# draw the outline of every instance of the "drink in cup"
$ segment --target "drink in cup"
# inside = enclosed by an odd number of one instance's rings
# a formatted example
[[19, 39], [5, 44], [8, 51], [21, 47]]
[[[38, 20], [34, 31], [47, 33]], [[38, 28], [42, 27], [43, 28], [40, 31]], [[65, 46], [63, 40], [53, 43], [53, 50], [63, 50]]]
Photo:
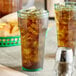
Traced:
[[21, 35], [21, 42], [22, 56], [22, 69], [28, 71], [38, 71], [42, 69], [43, 67], [44, 53], [45, 40], [45, 36], [47, 28], [48, 18], [48, 12], [44, 10], [36, 9], [30, 9], [28, 10], [22, 10], [18, 11], [19, 29], [20, 27]]
[[74, 50], [75, 49], [76, 41], [76, 3], [74, 2], [65, 2], [67, 3], [59, 4], [55, 4], [55, 16], [57, 28], [57, 33], [58, 47], [69, 47], [73, 49]]

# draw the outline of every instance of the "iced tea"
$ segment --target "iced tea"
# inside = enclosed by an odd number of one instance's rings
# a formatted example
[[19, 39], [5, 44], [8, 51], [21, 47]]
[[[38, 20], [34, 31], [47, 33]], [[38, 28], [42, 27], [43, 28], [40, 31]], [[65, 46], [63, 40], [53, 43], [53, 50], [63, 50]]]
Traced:
[[76, 5], [73, 3], [74, 4], [70, 3], [65, 3], [64, 5], [58, 4], [55, 5], [55, 12], [56, 16], [55, 16], [57, 27], [57, 31], [58, 45], [60, 47], [69, 47], [74, 49], [76, 44], [76, 7], [75, 9]]
[[21, 40], [22, 54], [22, 62], [23, 70], [32, 71], [36, 71], [40, 70], [43, 66], [43, 62], [44, 52], [45, 39], [45, 35], [47, 27], [48, 13], [47, 12], [43, 12], [43, 13], [39, 11], [41, 10], [31, 10], [33, 11], [28, 10], [26, 11], [25, 11], [21, 14], [17, 13], [19, 14], [19, 25], [21, 33]]

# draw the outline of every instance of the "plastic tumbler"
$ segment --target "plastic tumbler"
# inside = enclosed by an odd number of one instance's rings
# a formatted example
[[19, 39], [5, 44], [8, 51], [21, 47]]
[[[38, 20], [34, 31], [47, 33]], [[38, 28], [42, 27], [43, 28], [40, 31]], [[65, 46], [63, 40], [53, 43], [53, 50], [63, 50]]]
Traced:
[[76, 45], [76, 2], [64, 2], [66, 3], [59, 4], [55, 4], [55, 17], [57, 28], [57, 33], [58, 47], [68, 47], [73, 49], [73, 51], [75, 51]]
[[22, 10], [18, 11], [19, 29], [20, 27], [21, 35], [21, 42], [22, 56], [22, 69], [28, 71], [39, 71], [43, 69], [44, 54], [45, 40], [45, 36], [47, 28], [48, 22], [48, 12], [44, 10], [37, 9], [33, 10], [29, 9], [30, 10]]

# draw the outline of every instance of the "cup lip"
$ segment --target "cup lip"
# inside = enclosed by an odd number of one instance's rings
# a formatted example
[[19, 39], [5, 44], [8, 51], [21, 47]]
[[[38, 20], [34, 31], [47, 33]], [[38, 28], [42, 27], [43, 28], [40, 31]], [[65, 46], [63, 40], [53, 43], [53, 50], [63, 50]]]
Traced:
[[[61, 5], [66, 4], [63, 6], [71, 5], [76, 6], [76, 2], [68, 1], [61, 3], [55, 3], [54, 6], [55, 10], [57, 6], [58, 7], [60, 8], [59, 5]], [[75, 9], [76, 9], [76, 8], [75, 7]]]
[[68, 3], [72, 4], [76, 4], [76, 2], [66, 1], [67, 2], [60, 3], [56, 3], [53, 5], [64, 4], [65, 3], [66, 4], [70, 4]]
[[[72, 1], [67, 2], [69, 1], [61, 3], [56, 3], [55, 2], [54, 7], [62, 4], [62, 5], [65, 4], [66, 5], [67, 4], [76, 4], [76, 2], [70, 2]], [[75, 5], [75, 6], [76, 6], [76, 5]]]
[[[17, 11], [18, 17], [22, 17], [24, 15], [24, 17], [27, 17], [28, 15], [27, 14], [29, 14], [29, 12], [27, 12], [28, 10], [25, 9], [21, 9], [21, 10]], [[37, 16], [48, 16], [49, 15], [49, 11], [48, 10], [43, 10], [44, 12], [42, 12], [42, 15], [39, 14], [39, 12], [36, 12]], [[38, 9], [38, 10], [42, 10], [42, 9]], [[22, 15], [22, 16], [21, 16]]]

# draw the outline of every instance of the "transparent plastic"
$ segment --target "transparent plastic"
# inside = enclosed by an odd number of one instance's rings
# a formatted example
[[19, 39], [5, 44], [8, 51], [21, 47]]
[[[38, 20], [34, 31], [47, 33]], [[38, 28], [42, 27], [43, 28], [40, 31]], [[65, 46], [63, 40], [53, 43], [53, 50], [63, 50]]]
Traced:
[[55, 16], [57, 28], [57, 34], [58, 46], [61, 47], [69, 47], [73, 49], [74, 50], [75, 50], [76, 44], [76, 2], [66, 2], [62, 4], [55, 4]]
[[46, 11], [40, 14], [38, 10], [37, 12], [33, 11], [32, 13], [29, 13], [29, 11], [23, 10], [19, 11], [18, 12], [19, 26], [20, 27], [21, 35], [21, 40], [22, 54], [22, 69], [28, 71], [37, 71], [42, 70], [43, 66], [44, 54], [45, 38], [46, 30], [47, 30], [48, 16], [48, 12]]

